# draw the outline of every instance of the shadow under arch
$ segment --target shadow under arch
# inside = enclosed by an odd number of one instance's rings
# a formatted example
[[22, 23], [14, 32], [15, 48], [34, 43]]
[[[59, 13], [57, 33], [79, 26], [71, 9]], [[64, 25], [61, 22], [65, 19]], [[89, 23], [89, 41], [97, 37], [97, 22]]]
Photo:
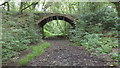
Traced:
[[58, 15], [54, 15], [45, 17], [41, 20], [40, 20], [38, 24], [37, 24], [39, 28], [42, 28], [42, 35], [44, 39], [44, 28], [43, 28], [45, 24], [51, 21], [56, 20], [63, 20], [69, 23], [72, 27], [72, 29], [75, 29], [76, 25], [76, 23], [74, 19], [75, 18], [69, 17], [71, 16]]

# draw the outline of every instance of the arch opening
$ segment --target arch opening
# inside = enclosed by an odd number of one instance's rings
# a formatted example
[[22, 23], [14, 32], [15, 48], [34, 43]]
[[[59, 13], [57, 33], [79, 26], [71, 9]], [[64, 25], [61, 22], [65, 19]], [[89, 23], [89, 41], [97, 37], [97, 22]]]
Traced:
[[50, 22], [45, 24], [43, 28], [44, 28], [44, 36], [47, 37], [62, 36], [60, 37], [64, 36], [67, 36], [69, 33], [70, 29], [72, 26], [70, 24], [63, 20], [52, 20], [54, 21], [50, 21]]
[[39, 27], [42, 28], [42, 32], [41, 30], [42, 34], [43, 40], [45, 36], [44, 33], [44, 26], [45, 24], [54, 20], [62, 20], [70, 24], [72, 27], [71, 29], [75, 29], [76, 23], [73, 21], [75, 20], [69, 17], [63, 16], [54, 15], [56, 16], [49, 16], [45, 18], [42, 19], [38, 24]]

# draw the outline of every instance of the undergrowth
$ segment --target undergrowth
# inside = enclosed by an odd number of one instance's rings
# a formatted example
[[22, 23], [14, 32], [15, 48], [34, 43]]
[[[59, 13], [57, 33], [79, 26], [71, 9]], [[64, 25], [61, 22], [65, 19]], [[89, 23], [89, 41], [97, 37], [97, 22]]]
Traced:
[[83, 15], [80, 16], [75, 30], [71, 31], [71, 33], [75, 33], [75, 35], [71, 35], [70, 37], [70, 41], [71, 41], [74, 43], [69, 46], [74, 46], [79, 45], [83, 46], [89, 51], [92, 53], [92, 51], [95, 55], [108, 54], [112, 53], [111, 56], [110, 57], [115, 60], [118, 61], [120, 60], [119, 56], [118, 56], [119, 54], [117, 53], [113, 54], [113, 52], [112, 54], [113, 49], [117, 49], [118, 47], [118, 29], [117, 31], [118, 25], [118, 19], [119, 19], [116, 14], [108, 10], [103, 10], [99, 11], [98, 13], [98, 11], [94, 13], [87, 13]]
[[3, 13], [3, 14], [2, 18], [3, 17], [2, 21], [3, 19], [2, 24], [2, 41], [0, 41], [0, 44], [2, 44], [2, 60], [3, 62], [6, 61], [6, 60], [11, 58], [15, 56], [16, 55], [20, 54], [20, 51], [25, 50], [28, 46], [29, 45], [33, 43], [40, 42], [41, 40], [41, 38], [34, 25], [34, 21], [33, 16], [32, 14], [27, 15], [27, 14], [16, 15], [13, 13], [14, 14], [10, 13], [12, 14], [7, 13]]

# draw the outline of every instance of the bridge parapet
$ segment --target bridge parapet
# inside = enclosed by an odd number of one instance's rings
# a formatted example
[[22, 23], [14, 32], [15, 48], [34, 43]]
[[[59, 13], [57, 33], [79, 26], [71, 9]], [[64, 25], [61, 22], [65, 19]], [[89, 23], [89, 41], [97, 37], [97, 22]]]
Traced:
[[[63, 16], [66, 17], [72, 20], [75, 21], [78, 18], [78, 15], [72, 15], [72, 14], [60, 14], [60, 13], [34, 13], [35, 16], [35, 19], [37, 23], [36, 24], [38, 24], [40, 20], [40, 21], [51, 16]], [[37, 22], [38, 21], [38, 22]]]

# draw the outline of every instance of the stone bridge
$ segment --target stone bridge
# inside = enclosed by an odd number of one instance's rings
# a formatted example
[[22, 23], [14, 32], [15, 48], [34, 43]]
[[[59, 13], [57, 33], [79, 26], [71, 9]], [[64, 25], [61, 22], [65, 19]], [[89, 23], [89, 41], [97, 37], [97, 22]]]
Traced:
[[43, 26], [47, 23], [53, 20], [63, 20], [67, 22], [72, 26], [73, 26], [73, 30], [75, 28], [76, 24], [76, 19], [78, 19], [78, 15], [65, 14], [55, 13], [34, 13], [35, 15], [35, 17], [34, 17], [36, 21], [36, 24], [38, 28], [41, 28], [41, 32], [42, 32], [44, 38], [44, 33], [43, 28], [44, 30]]

